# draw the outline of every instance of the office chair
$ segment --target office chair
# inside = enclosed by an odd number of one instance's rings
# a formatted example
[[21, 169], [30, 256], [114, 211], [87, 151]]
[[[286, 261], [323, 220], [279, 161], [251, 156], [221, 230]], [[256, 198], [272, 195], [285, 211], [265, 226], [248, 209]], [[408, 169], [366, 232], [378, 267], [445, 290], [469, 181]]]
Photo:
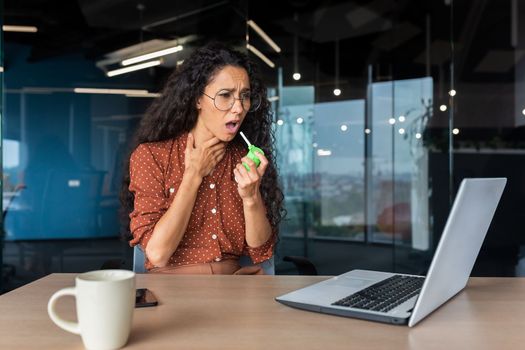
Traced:
[[61, 171], [51, 170], [47, 174], [43, 184], [43, 193], [40, 199], [40, 203], [35, 203], [39, 209], [36, 223], [43, 238], [89, 238], [100, 235], [99, 218], [99, 206], [104, 176], [104, 172], [87, 170], [83, 171]]
[[145, 263], [145, 255], [141, 248], [137, 245], [135, 247], [134, 245], [133, 258], [133, 271], [136, 273], [145, 273], [147, 272], [144, 265]]
[[314, 264], [306, 258], [301, 256], [284, 256], [282, 261], [293, 263], [298, 271], [299, 275], [318, 275], [317, 269], [316, 268]]
[[[146, 271], [144, 265], [145, 261], [145, 257], [144, 253], [139, 245], [134, 246], [133, 263], [133, 271], [136, 273], [145, 273]], [[266, 275], [275, 275], [274, 257], [271, 258], [260, 264]], [[241, 266], [246, 266], [253, 265], [251, 259], [247, 256], [241, 256], [239, 262]]]

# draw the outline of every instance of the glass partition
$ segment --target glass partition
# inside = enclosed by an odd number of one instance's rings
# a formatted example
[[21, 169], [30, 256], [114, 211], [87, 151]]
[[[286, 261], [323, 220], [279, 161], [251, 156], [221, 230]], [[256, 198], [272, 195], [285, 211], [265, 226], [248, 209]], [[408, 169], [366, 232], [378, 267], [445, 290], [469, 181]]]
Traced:
[[370, 90], [372, 126], [368, 135], [371, 140], [371, 192], [368, 197], [371, 238], [373, 242], [391, 243], [393, 240], [402, 245], [408, 245], [421, 250], [427, 250], [429, 246], [428, 173], [428, 155], [423, 136], [433, 110], [433, 92], [432, 77], [425, 78], [373, 83]]
[[59, 88], [14, 88], [17, 75], [16, 68], [12, 66], [6, 81], [7, 87], [5, 97], [7, 117], [4, 129], [4, 140], [6, 159], [4, 163], [4, 196], [7, 202], [5, 221], [5, 239], [9, 241], [26, 240], [67, 239], [105, 237], [117, 237], [119, 233], [117, 214], [120, 185], [122, 157], [125, 152], [125, 142], [147, 101], [134, 101], [133, 97], [61, 92]]
[[[454, 113], [445, 97], [450, 85], [449, 73], [451, 69], [450, 13], [452, 4], [447, 2], [411, 3], [410, 8], [372, 1], [363, 1], [358, 4], [339, 2], [313, 9], [306, 7], [281, 22], [290, 35], [281, 41], [293, 43], [285, 49], [279, 80], [283, 82], [276, 120], [280, 172], [284, 183], [286, 204], [289, 214], [283, 228], [282, 254], [305, 254], [326, 274], [340, 273], [352, 268], [370, 268], [418, 273], [424, 273], [434, 248], [435, 241], [432, 178], [439, 177], [439, 194], [449, 198], [450, 168], [447, 159], [449, 141], [448, 122]], [[430, 152], [440, 146], [440, 141], [446, 146], [443, 150], [445, 165], [433, 174]], [[433, 130], [437, 118], [446, 123], [442, 134]], [[438, 217], [439, 227], [447, 217]], [[337, 33], [329, 30], [337, 24]], [[444, 102], [445, 112], [439, 109]]]

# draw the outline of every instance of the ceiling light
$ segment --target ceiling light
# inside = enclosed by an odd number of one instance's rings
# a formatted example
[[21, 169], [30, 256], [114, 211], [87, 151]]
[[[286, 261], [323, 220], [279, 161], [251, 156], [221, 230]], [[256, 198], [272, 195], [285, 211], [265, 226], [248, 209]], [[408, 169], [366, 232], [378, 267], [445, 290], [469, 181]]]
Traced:
[[138, 94], [126, 94], [127, 97], [133, 97], [150, 98], [157, 98], [161, 96], [161, 94], [159, 93], [154, 93], [146, 92], [148, 93]]
[[270, 96], [272, 97], [268, 97], [268, 101], [270, 102], [274, 102], [279, 100], [279, 96]]
[[109, 71], [105, 74], [109, 77], [112, 77], [118, 75], [124, 74], [130, 72], [139, 70], [151, 67], [160, 65], [162, 62], [161, 60], [153, 60], [155, 61], [151, 61], [131, 66], [114, 70], [110, 71]]
[[304, 120], [302, 117], [298, 117], [296, 121], [297, 121], [298, 124], [301, 124], [305, 121]]
[[178, 45], [173, 47], [172, 47], [155, 51], [145, 54], [133, 57], [133, 58], [126, 59], [121, 62], [122, 66], [126, 66], [140, 62], [164, 56], [183, 50], [183, 46], [182, 45]]
[[525, 115], [525, 109], [523, 109], [522, 112], [523, 115]]
[[262, 60], [269, 66], [272, 68], [276, 67], [275, 66], [275, 64], [267, 57], [257, 49], [251, 45], [249, 44], [246, 45], [246, 46], [248, 50], [255, 54], [257, 56]]
[[[176, 47], [182, 45], [184, 50], [188, 44], [197, 39], [197, 35], [187, 35], [173, 40], [153, 39], [133, 44], [105, 54], [103, 59], [96, 61], [96, 66], [106, 72], [108, 68], [115, 64], [120, 64], [125, 60], [137, 57], [146, 54], [156, 52], [170, 48]], [[170, 63], [176, 64], [182, 63], [183, 60], [177, 55], [167, 56], [171, 59]]]
[[36, 33], [38, 30], [38, 28], [34, 26], [27, 26], [9, 25], [3, 25], [2, 28], [4, 32], [17, 32], [32, 33]]
[[370, 134], [371, 132], [372, 131], [368, 128], [365, 129], [365, 134]]
[[406, 120], [405, 116], [402, 115], [398, 117], [399, 122], [404, 122]]
[[342, 126], [341, 124], [340, 130], [344, 132], [348, 130], [348, 126], [344, 124]]
[[278, 120], [277, 121], [277, 125], [282, 126], [284, 123], [284, 121], [280, 119]]
[[393, 123], [394, 125], [396, 121], [395, 118], [389, 118], [389, 124], [393, 125]]
[[338, 88], [337, 88], [333, 90], [333, 94], [336, 96], [339, 96], [341, 94], [341, 90]]
[[452, 97], [456, 95], [456, 90], [453, 89], [449, 91], [449, 95], [452, 96]]
[[296, 72], [296, 73], [293, 74], [293, 79], [296, 80], [300, 80], [301, 76], [301, 74]]
[[444, 105], [440, 105], [439, 109], [444, 112], [445, 111], [447, 110], [447, 106], [443, 104]]
[[317, 151], [317, 155], [320, 156], [330, 156], [332, 154], [331, 150], [318, 149]]
[[149, 94], [148, 90], [130, 89], [113, 89], [91, 88], [75, 88], [72, 90], [76, 93], [99, 94], [107, 94], [130, 95], [138, 95]]
[[251, 27], [262, 39], [278, 53], [282, 52], [281, 51], [281, 49], [261, 28], [252, 20], [247, 20], [247, 25]]
[[401, 128], [398, 130], [399, 134], [403, 135], [405, 133], [405, 129], [403, 128]]
[[454, 135], [458, 135], [460, 131], [458, 128], [454, 128], [452, 131], [452, 132]]
[[415, 135], [416, 139], [421, 139], [422, 135], [421, 133], [416, 133]]

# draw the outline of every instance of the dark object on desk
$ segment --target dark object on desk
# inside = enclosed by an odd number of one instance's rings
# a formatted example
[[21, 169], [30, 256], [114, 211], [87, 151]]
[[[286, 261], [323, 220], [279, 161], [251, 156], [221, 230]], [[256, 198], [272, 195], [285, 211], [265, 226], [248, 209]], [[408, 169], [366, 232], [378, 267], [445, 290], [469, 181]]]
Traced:
[[136, 298], [135, 307], [137, 308], [148, 307], [157, 306], [158, 302], [156, 298], [153, 293], [149, 290], [145, 288], [140, 288], [136, 290]]

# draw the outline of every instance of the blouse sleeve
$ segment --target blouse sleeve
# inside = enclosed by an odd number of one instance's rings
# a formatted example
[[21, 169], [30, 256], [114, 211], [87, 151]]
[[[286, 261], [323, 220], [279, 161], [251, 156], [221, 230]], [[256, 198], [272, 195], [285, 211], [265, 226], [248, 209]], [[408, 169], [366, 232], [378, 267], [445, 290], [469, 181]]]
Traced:
[[255, 248], [249, 247], [246, 243], [243, 255], [248, 255], [251, 259], [254, 264], [258, 264], [265, 261], [269, 259], [273, 256], [274, 252], [275, 244], [277, 240], [278, 230], [274, 227], [272, 227], [272, 233], [268, 240], [261, 246]]
[[156, 224], [169, 207], [168, 200], [164, 192], [164, 178], [162, 169], [149, 148], [145, 145], [141, 143], [132, 154], [130, 160], [130, 182], [129, 189], [134, 195], [134, 209], [130, 215], [130, 228], [133, 238], [130, 242], [131, 247], [139, 244], [145, 249]]

